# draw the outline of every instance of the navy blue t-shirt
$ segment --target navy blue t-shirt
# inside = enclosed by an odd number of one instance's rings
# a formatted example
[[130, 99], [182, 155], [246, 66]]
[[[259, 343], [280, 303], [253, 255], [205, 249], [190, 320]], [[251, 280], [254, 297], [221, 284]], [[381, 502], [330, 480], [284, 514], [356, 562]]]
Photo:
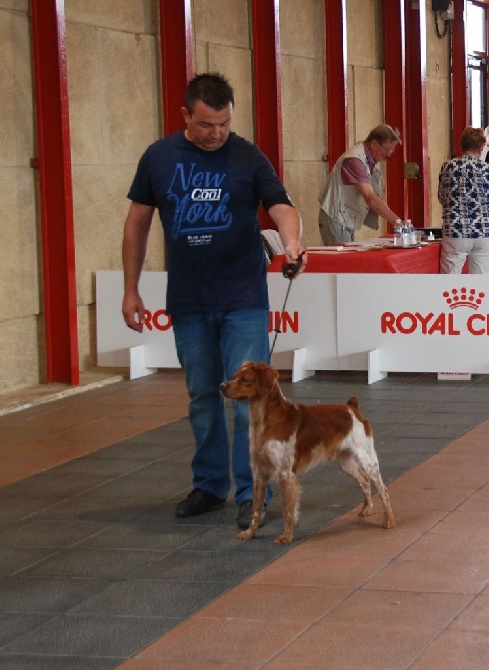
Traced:
[[253, 144], [231, 132], [225, 144], [217, 151], [203, 151], [186, 139], [182, 131], [157, 141], [148, 148], [141, 158], [128, 196], [132, 201], [157, 208], [163, 225], [167, 249], [168, 280], [166, 309], [169, 314], [233, 310], [247, 308], [269, 308], [266, 279], [266, 263], [258, 219], [258, 207], [262, 198], [285, 190], [267, 157]]

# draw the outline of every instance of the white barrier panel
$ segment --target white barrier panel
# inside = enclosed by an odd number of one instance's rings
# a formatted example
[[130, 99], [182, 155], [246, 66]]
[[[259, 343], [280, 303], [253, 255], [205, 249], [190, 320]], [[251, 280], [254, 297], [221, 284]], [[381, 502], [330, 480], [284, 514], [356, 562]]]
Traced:
[[[313, 373], [316, 369], [337, 369], [336, 316], [336, 275], [322, 275], [319, 283], [316, 275], [302, 275], [293, 280], [282, 316], [283, 309], [289, 283], [280, 273], [269, 273], [268, 278], [270, 301], [270, 311], [269, 326], [271, 347], [275, 341], [272, 363], [283, 369], [296, 369], [295, 378], [307, 375], [307, 368]], [[165, 311], [165, 300], [167, 277], [165, 272], [142, 272], [139, 288], [147, 310], [147, 316], [142, 334], [128, 329], [122, 317], [121, 308], [123, 293], [123, 273], [119, 271], [100, 271], [96, 273], [97, 339], [98, 365], [106, 367], [129, 367], [134, 369], [134, 376], [141, 376], [141, 370], [168, 367], [179, 367], [175, 349], [171, 321]], [[143, 345], [145, 350], [133, 350]], [[300, 352], [294, 358], [294, 351]]]
[[456, 373], [460, 372], [489, 373], [489, 275], [424, 275], [410, 274], [356, 275], [338, 274], [337, 279], [338, 311], [338, 351], [341, 356], [364, 350], [379, 350], [378, 368], [383, 371], [436, 372]]
[[[360, 353], [352, 352], [338, 356], [337, 327], [337, 274], [328, 274], [304, 273], [292, 280], [291, 288], [287, 301], [283, 323], [282, 333], [278, 334], [272, 364], [282, 369], [293, 368], [290, 353], [302, 349], [307, 349], [303, 364], [310, 370], [367, 369], [367, 358], [363, 349]], [[268, 281], [272, 328], [276, 328], [276, 323], [282, 310], [289, 282], [279, 273], [268, 273]], [[289, 365], [283, 364], [288, 362], [285, 356], [280, 357], [280, 352], [289, 353]], [[295, 327], [290, 327], [291, 320]]]
[[[268, 278], [270, 301], [270, 344], [275, 342], [272, 364], [282, 369], [292, 369], [295, 381], [317, 370], [368, 370], [370, 384], [393, 371], [434, 372], [489, 372], [489, 296], [489, 277], [485, 275], [348, 274], [303, 274], [293, 280], [282, 319], [282, 313], [289, 283], [280, 273], [269, 273]], [[141, 275], [140, 290], [148, 313], [142, 334], [127, 329], [122, 317], [123, 276], [121, 271], [98, 271], [96, 278], [97, 300], [97, 339], [98, 365], [108, 367], [130, 367], [131, 377], [152, 373], [156, 368], [179, 367], [170, 320], [165, 311], [166, 272], [146, 272]]]
[[141, 350], [132, 355], [134, 365], [141, 371], [146, 369], [179, 367], [170, 320], [166, 314], [165, 307], [167, 276], [162, 272], [143, 272], [140, 281], [140, 291], [148, 311], [146, 322], [142, 333], [138, 333], [128, 328], [123, 320], [121, 309], [123, 294], [123, 271], [98, 271], [96, 275], [97, 343], [98, 365], [105, 367], [131, 367], [130, 349], [144, 345], [144, 357]]

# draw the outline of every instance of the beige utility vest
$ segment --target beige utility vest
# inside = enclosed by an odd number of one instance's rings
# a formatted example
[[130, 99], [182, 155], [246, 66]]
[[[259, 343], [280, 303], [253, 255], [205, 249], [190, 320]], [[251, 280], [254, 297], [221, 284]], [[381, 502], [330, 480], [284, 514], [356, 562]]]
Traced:
[[358, 230], [364, 225], [376, 230], [379, 226], [377, 214], [368, 207], [363, 197], [354, 185], [345, 185], [342, 180], [341, 171], [343, 161], [347, 158], [359, 158], [365, 166], [370, 177], [373, 190], [379, 197], [382, 189], [382, 173], [376, 164], [371, 172], [366, 156], [364, 143], [360, 142], [354, 145], [339, 158], [328, 177], [324, 188], [319, 199], [323, 211], [334, 220], [350, 230]]

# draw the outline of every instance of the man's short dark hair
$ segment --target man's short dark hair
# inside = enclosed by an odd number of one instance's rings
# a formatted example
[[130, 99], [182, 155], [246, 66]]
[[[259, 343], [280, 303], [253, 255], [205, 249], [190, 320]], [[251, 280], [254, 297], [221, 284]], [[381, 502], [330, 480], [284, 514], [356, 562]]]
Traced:
[[233, 89], [225, 77], [218, 73], [204, 73], [195, 76], [187, 85], [185, 100], [185, 105], [189, 113], [193, 114], [194, 105], [197, 100], [201, 100], [206, 105], [218, 111], [223, 109], [231, 103], [234, 108], [234, 93]]

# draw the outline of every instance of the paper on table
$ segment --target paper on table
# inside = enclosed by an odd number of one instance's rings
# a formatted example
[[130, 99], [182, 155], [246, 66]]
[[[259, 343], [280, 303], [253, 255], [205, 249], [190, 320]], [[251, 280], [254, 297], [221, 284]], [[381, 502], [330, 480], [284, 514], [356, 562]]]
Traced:
[[336, 246], [308, 247], [306, 251], [323, 252], [327, 253], [330, 252], [344, 252], [361, 251], [365, 251], [372, 247], [351, 245], [345, 246], [340, 245]]

